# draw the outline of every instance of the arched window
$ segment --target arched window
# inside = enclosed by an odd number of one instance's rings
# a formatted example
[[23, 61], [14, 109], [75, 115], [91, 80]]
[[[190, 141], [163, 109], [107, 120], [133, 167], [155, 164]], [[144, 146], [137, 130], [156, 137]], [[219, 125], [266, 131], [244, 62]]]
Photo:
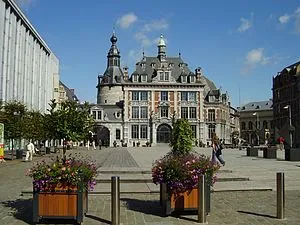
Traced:
[[248, 124], [248, 129], [251, 130], [253, 129], [253, 123], [250, 121]]
[[246, 125], [245, 122], [242, 122], [241, 127], [242, 130], [245, 130], [246, 129]]

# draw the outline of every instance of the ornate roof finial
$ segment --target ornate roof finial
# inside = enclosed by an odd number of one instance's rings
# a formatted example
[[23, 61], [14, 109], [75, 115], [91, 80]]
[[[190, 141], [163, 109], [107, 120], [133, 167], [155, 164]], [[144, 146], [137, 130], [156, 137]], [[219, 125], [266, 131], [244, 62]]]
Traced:
[[181, 50], [179, 48], [179, 58], [181, 58]]
[[160, 39], [158, 43], [158, 46], [164, 46], [165, 47], [166, 46], [162, 33], [160, 36]]

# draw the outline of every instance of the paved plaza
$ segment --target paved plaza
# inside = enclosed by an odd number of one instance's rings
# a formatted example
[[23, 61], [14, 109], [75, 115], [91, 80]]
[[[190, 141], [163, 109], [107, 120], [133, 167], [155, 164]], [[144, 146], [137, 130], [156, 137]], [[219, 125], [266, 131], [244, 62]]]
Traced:
[[[278, 151], [278, 159], [264, 159], [261, 152], [259, 157], [246, 157], [246, 150], [225, 149], [223, 154], [226, 161], [226, 166], [222, 168], [219, 174], [220, 181], [215, 184], [211, 202], [211, 213], [207, 218], [208, 224], [242, 224], [246, 225], [253, 224], [281, 224], [296, 225], [300, 224], [299, 210], [300, 206], [300, 162], [289, 162], [283, 160], [283, 152]], [[99, 150], [74, 149], [69, 151], [70, 154], [92, 159], [101, 166], [99, 179], [107, 179], [111, 176], [116, 175], [123, 179], [142, 176], [146, 179], [151, 178], [150, 172], [154, 160], [166, 154], [169, 149], [167, 145], [158, 147], [122, 148], [103, 148]], [[121, 224], [126, 225], [178, 225], [197, 224], [197, 215], [174, 215], [167, 217], [162, 217], [159, 201], [158, 187], [153, 184], [144, 183], [136, 184], [131, 183], [127, 184], [121, 184]], [[31, 224], [32, 218], [32, 199], [29, 193], [31, 189], [31, 178], [25, 176], [26, 170], [32, 166], [32, 162], [25, 163], [20, 160], [14, 160], [0, 165], [0, 224]], [[83, 225], [110, 224], [111, 216], [111, 202], [110, 194], [106, 194], [108, 183], [98, 183], [94, 193], [89, 194], [89, 211], [83, 222]], [[281, 220], [276, 219], [276, 172], [285, 172], [286, 220]], [[196, 151], [207, 155], [211, 155], [211, 149], [197, 148]], [[35, 157], [34, 162], [52, 157], [48, 155], [41, 157]], [[64, 224], [58, 221], [54, 224]], [[225, 180], [221, 183], [221, 177]]]

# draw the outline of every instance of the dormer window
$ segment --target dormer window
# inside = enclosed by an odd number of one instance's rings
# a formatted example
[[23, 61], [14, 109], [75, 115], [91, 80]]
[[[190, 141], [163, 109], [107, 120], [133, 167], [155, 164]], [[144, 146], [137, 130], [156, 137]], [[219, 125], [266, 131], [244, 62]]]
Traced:
[[142, 70], [143, 69], [147, 68], [146, 67], [146, 64], [145, 63], [141, 63]]
[[190, 83], [195, 83], [195, 77], [196, 76], [193, 75], [189, 76]]
[[187, 76], [186, 75], [182, 75], [181, 77], [181, 81], [182, 83], [186, 83], [187, 81]]
[[160, 81], [169, 81], [170, 77], [170, 71], [162, 71], [158, 73], [160, 74], [159, 75]]
[[133, 75], [133, 82], [138, 82], [138, 75]]
[[171, 62], [169, 65], [169, 68], [173, 68], [174, 66], [173, 62], [172, 64]]
[[182, 62], [181, 64], [180, 62], [179, 67], [182, 68], [184, 64]]
[[147, 76], [148, 75], [145, 74], [141, 75], [141, 80], [142, 82], [146, 82], [147, 80]]
[[155, 63], [151, 63], [151, 68], [155, 69], [153, 68], [155, 68]]

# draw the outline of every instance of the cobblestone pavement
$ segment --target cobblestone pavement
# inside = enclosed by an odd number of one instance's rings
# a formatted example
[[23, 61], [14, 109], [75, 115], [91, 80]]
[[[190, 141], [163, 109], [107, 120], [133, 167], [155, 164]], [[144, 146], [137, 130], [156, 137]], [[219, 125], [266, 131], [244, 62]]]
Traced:
[[[299, 212], [300, 204], [300, 188], [296, 188], [286, 190], [286, 220], [280, 220], [276, 219], [276, 192], [272, 191], [260, 191], [256, 192], [252, 191], [238, 192], [218, 192], [212, 193], [211, 207], [211, 213], [207, 218], [208, 224], [259, 225], [264, 224], [268, 225], [275, 224], [300, 225], [300, 216]], [[25, 171], [34, 164], [31, 162], [26, 163], [19, 160], [14, 160], [0, 165], [0, 225], [13, 224], [17, 225], [26, 224], [31, 224], [32, 218], [32, 200], [26, 196], [20, 196], [21, 190], [31, 185], [31, 179], [25, 176]], [[126, 225], [178, 225], [197, 224], [197, 215], [186, 215], [165, 217], [161, 217], [159, 201], [159, 195], [155, 194], [134, 194], [128, 195], [122, 194], [121, 199], [122, 203], [121, 208], [121, 224]], [[108, 168], [149, 168], [154, 159], [158, 158], [167, 151], [164, 149], [155, 148], [125, 149], [105, 148], [101, 150], [95, 150], [83, 151], [79, 149], [69, 152], [75, 154], [95, 160], [100, 166]], [[110, 195], [89, 195], [89, 211], [84, 220], [84, 225], [110, 224]], [[225, 153], [228, 165], [232, 164], [234, 169], [238, 171], [245, 163], [261, 165], [267, 168], [272, 168], [270, 172], [274, 173], [273, 168], [276, 163], [284, 168], [294, 170], [293, 174], [297, 174], [299, 162], [297, 164], [286, 162], [276, 161], [272, 161], [265, 159], [260, 159], [253, 161], [253, 158], [243, 157], [238, 159], [241, 160], [241, 167], [237, 161], [237, 156], [242, 154], [232, 151], [232, 155]], [[248, 168], [249, 173], [257, 173], [258, 168], [255, 166]], [[43, 157], [35, 157], [34, 161], [45, 159], [48, 160], [49, 156]], [[54, 224], [62, 224], [64, 223], [58, 222]], [[294, 175], [290, 176], [295, 179]]]

